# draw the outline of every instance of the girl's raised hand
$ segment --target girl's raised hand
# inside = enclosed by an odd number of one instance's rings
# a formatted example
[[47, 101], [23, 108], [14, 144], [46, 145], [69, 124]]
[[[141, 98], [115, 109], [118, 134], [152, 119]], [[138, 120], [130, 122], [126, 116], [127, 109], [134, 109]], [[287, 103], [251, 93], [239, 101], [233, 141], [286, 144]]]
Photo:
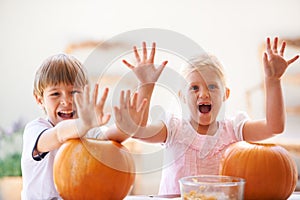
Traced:
[[135, 66], [124, 60], [123, 61], [124, 64], [131, 69], [132, 69], [138, 79], [141, 83], [155, 83], [158, 79], [161, 73], [166, 65], [168, 61], [164, 61], [161, 65], [156, 68], [154, 62], [156, 48], [156, 44], [154, 41], [152, 44], [152, 48], [150, 54], [148, 58], [147, 51], [146, 42], [142, 42], [142, 59], [139, 54], [136, 46], [133, 47], [133, 49], [137, 65]]
[[136, 93], [135, 92], [131, 101], [131, 95], [130, 90], [128, 90], [125, 95], [125, 91], [121, 91], [120, 98], [120, 107], [115, 106], [114, 108], [115, 120], [116, 125], [118, 129], [130, 136], [133, 136], [141, 127], [142, 129], [141, 124], [143, 120], [143, 114], [145, 111], [147, 103], [147, 101], [145, 98], [143, 101], [139, 106], [137, 106], [137, 102], [138, 94]]
[[265, 76], [269, 78], [273, 78], [280, 79], [289, 65], [294, 62], [299, 58], [299, 55], [294, 56], [292, 59], [288, 60], [287, 61], [284, 57], [284, 53], [286, 45], [286, 42], [282, 42], [281, 49], [280, 47], [279, 53], [277, 49], [278, 43], [278, 37], [275, 37], [273, 45], [271, 45], [271, 43], [270, 38], [267, 38], [266, 45], [266, 51], [264, 54], [263, 60], [265, 72]]

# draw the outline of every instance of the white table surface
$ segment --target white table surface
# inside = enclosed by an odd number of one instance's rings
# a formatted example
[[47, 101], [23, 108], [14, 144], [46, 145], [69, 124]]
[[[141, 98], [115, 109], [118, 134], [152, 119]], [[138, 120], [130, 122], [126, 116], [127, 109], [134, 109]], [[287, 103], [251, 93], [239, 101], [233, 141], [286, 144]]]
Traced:
[[[152, 196], [147, 196], [140, 195], [136, 196], [128, 196], [123, 200], [181, 200], [181, 198], [179, 197], [172, 198], [168, 198]], [[290, 200], [300, 200], [300, 192], [295, 192], [287, 199]]]

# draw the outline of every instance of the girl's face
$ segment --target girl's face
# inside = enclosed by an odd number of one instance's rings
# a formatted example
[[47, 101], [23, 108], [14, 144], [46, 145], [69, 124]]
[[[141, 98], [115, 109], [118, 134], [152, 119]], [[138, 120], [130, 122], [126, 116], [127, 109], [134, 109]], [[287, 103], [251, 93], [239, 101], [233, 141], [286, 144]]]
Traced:
[[78, 117], [75, 104], [73, 100], [73, 97], [75, 93], [82, 93], [83, 89], [81, 88], [74, 88], [74, 86], [73, 85], [69, 85], [59, 84], [60, 85], [49, 86], [44, 89], [43, 97], [36, 97], [37, 102], [43, 107], [49, 119], [54, 126], [58, 123], [64, 120], [77, 118]]
[[188, 107], [190, 112], [190, 119], [191, 123], [196, 130], [206, 132], [211, 124], [212, 125], [217, 126], [216, 119], [217, 117], [223, 102], [228, 98], [229, 94], [229, 89], [225, 87], [222, 81], [216, 72], [208, 68], [205, 68], [200, 71], [196, 70], [192, 71], [186, 78], [187, 83], [187, 87], [185, 91], [184, 100]]

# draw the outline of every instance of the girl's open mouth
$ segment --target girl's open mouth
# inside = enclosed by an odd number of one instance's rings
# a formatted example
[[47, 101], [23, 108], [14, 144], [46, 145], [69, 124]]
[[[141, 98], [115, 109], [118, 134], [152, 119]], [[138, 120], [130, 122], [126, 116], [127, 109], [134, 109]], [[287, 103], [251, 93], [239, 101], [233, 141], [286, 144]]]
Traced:
[[211, 104], [199, 104], [198, 107], [199, 112], [205, 114], [205, 113], [209, 113], [211, 110]]

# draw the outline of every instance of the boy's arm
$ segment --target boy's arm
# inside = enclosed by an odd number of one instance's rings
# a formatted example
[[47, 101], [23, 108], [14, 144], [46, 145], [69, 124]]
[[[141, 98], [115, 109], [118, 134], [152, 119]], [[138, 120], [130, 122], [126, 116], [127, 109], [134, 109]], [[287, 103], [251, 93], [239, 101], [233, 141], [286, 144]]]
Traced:
[[243, 131], [244, 139], [252, 141], [265, 139], [271, 137], [275, 134], [283, 133], [285, 126], [286, 114], [281, 83], [281, 78], [289, 65], [298, 59], [298, 55], [288, 61], [283, 58], [286, 44], [287, 43], [283, 42], [279, 52], [277, 51], [278, 39], [279, 38], [275, 37], [273, 46], [271, 46], [270, 40], [271, 39], [267, 38], [266, 53], [265, 52], [263, 58], [265, 77], [266, 103], [266, 119], [264, 120], [250, 121], [245, 124]]
[[109, 121], [111, 115], [103, 113], [103, 109], [108, 93], [108, 89], [105, 90], [101, 100], [97, 102], [98, 89], [98, 85], [96, 85], [93, 94], [92, 98], [90, 98], [89, 91], [90, 91], [88, 86], [85, 86], [83, 93], [83, 95], [75, 94], [74, 98], [78, 114], [78, 118], [76, 119], [65, 120], [60, 122], [52, 128], [45, 131], [40, 137], [37, 144], [37, 152], [47, 152], [56, 149], [64, 142], [69, 139], [82, 137], [86, 134], [89, 129], [96, 127], [101, 126], [105, 124]]

